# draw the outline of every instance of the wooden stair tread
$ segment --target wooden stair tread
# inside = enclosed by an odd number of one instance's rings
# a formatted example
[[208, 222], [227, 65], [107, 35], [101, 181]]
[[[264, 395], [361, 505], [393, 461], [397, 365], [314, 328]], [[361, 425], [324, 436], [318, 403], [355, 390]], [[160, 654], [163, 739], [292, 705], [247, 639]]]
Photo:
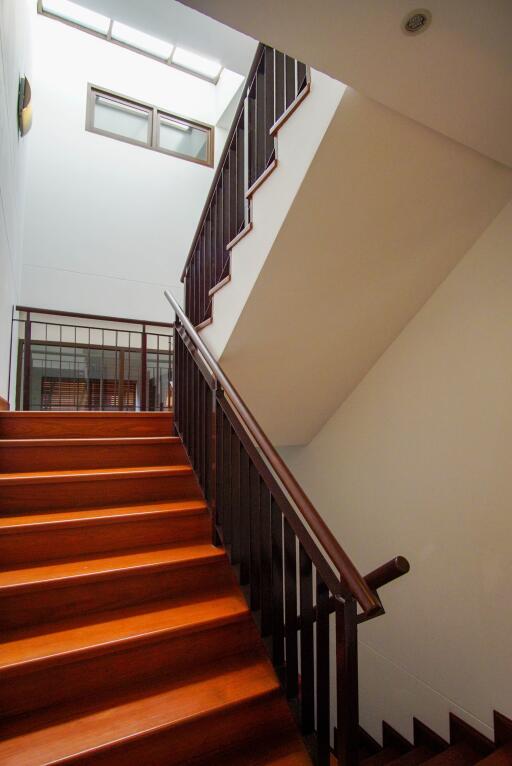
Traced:
[[0, 516], [0, 534], [14, 532], [18, 533], [26, 530], [35, 531], [45, 525], [56, 525], [65, 524], [70, 526], [75, 525], [103, 523], [127, 520], [142, 520], [162, 514], [177, 516], [206, 512], [207, 506], [203, 500], [192, 500], [166, 501], [156, 501], [152, 503], [138, 504], [127, 506], [99, 507], [72, 509], [66, 509], [62, 511], [20, 514]]
[[512, 742], [511, 740], [497, 749], [492, 753], [479, 761], [479, 766], [509, 766], [512, 762]]
[[311, 766], [312, 762], [299, 735], [294, 731], [290, 731], [278, 738], [276, 737], [257, 742], [250, 741], [246, 744], [229, 750], [198, 757], [186, 762], [183, 766], [238, 766], [242, 765], [247, 766]]
[[402, 752], [396, 747], [388, 746], [390, 747], [385, 747], [375, 754], [364, 759], [365, 766], [383, 766], [386, 764], [393, 762], [401, 756]]
[[436, 753], [425, 745], [418, 745], [408, 752], [403, 754], [392, 762], [391, 766], [418, 766], [433, 757]]
[[89, 556], [73, 559], [60, 559], [30, 567], [21, 567], [0, 571], [0, 591], [18, 587], [38, 587], [47, 583], [64, 583], [68, 580], [77, 578], [111, 576], [117, 573], [132, 573], [141, 569], [170, 566], [185, 566], [205, 561], [224, 560], [226, 553], [210, 544], [183, 544], [173, 546], [153, 546], [142, 550], [138, 549], [117, 552], [113, 555]]
[[469, 742], [465, 741], [461, 741], [456, 744], [452, 745], [429, 759], [425, 763], [429, 766], [470, 766], [476, 763], [482, 759], [481, 751]]
[[278, 692], [279, 686], [271, 665], [261, 650], [235, 656], [188, 674], [183, 678], [165, 678], [128, 689], [98, 700], [94, 706], [77, 703], [68, 706], [63, 710], [50, 708], [32, 715], [7, 720], [1, 729], [0, 762], [5, 766], [33, 766], [52, 763], [79, 753], [83, 756], [122, 741], [139, 737], [201, 718]]
[[191, 465], [183, 464], [181, 465], [132, 467], [83, 469], [59, 471], [60, 470], [19, 473], [6, 473], [0, 474], [0, 487], [15, 484], [23, 484], [46, 483], [87, 480], [92, 479], [98, 480], [113, 479], [136, 479], [142, 477], [179, 476], [192, 474]]
[[163, 638], [172, 633], [197, 631], [214, 624], [223, 624], [247, 617], [249, 613], [245, 599], [237, 588], [224, 588], [160, 602], [149, 602], [139, 606], [96, 613], [86, 617], [77, 617], [53, 623], [8, 631], [3, 634], [0, 646], [0, 677], [5, 677], [5, 673], [30, 670], [41, 661], [57, 662], [64, 657], [87, 651], [99, 652], [114, 648], [124, 642], [137, 639], [143, 640]]
[[74, 437], [70, 438], [64, 437], [60, 438], [56, 437], [52, 438], [14, 438], [0, 439], [0, 448], [10, 448], [49, 447], [67, 447], [86, 446], [90, 447], [103, 446], [123, 446], [157, 444], [181, 444], [181, 439], [176, 436], [114, 436], [112, 437]]

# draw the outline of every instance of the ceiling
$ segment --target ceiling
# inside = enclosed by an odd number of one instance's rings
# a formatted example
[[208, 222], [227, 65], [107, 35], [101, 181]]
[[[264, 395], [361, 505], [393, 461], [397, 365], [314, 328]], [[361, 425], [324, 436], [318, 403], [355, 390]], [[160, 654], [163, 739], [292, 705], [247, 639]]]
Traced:
[[88, 0], [78, 0], [79, 4], [127, 24], [147, 33], [174, 43], [182, 47], [221, 62], [224, 67], [245, 76], [249, 71], [256, 47], [256, 41], [212, 19], [171, 0]]
[[[306, 0], [260, 0], [256, 3], [238, 2], [231, 0], [182, 0], [185, 4], [295, 56], [351, 86], [363, 94], [488, 156], [512, 167], [512, 0], [424, 0], [365, 0], [322, 0], [320, 4]], [[417, 35], [406, 35], [400, 26], [404, 16], [419, 6], [428, 8], [432, 14], [431, 28]]]

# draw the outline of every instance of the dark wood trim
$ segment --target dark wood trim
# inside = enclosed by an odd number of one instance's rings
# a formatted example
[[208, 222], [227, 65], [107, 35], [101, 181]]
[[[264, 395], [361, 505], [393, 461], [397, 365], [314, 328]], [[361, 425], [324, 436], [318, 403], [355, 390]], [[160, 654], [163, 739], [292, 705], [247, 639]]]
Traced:
[[269, 440], [231, 382], [220, 367], [174, 297], [166, 290], [165, 295], [183, 326], [185, 331], [226, 393], [232, 406], [244, 428], [252, 438], [288, 495], [293, 501], [327, 555], [338, 570], [342, 583], [342, 591], [345, 587], [357, 600], [364, 612], [371, 613], [382, 608], [379, 598], [370, 588], [323, 519], [311, 502]]
[[278, 162], [276, 158], [274, 158], [269, 165], [253, 184], [247, 191], [245, 196], [248, 200], [254, 193], [266, 180], [272, 173], [276, 169]]
[[270, 129], [270, 135], [274, 136], [287, 121], [302, 102], [311, 91], [311, 85], [309, 81], [293, 102], [273, 125]]
[[385, 721], [383, 721], [382, 724], [383, 744], [383, 748], [391, 747], [398, 750], [403, 753], [410, 751], [414, 746], [402, 735]]
[[209, 294], [210, 298], [212, 296], [227, 284], [231, 281], [231, 275], [229, 274], [221, 280], [209, 290]]
[[44, 309], [24, 306], [16, 306], [17, 311], [37, 314], [61, 316], [66, 317], [80, 318], [123, 323], [132, 324], [137, 324], [149, 326], [173, 328], [173, 324], [159, 321], [155, 321], [136, 319], [125, 318], [84, 313], [68, 311]]
[[448, 742], [447, 742], [435, 732], [417, 718], [413, 717], [413, 721], [414, 743], [415, 747], [424, 745], [436, 753], [446, 749], [448, 746]]
[[249, 224], [244, 227], [226, 246], [226, 250], [230, 250], [242, 239], [248, 234], [252, 231], [253, 223], [249, 221]]
[[450, 711], [449, 722], [450, 720], [450, 744], [456, 744], [459, 742], [468, 742], [481, 753], [483, 759], [494, 750], [494, 743], [473, 727]]
[[0, 411], [5, 412], [10, 410], [10, 405], [7, 399], [6, 399], [1, 396], [0, 397]]
[[[223, 171], [226, 160], [231, 147], [232, 140], [238, 125], [240, 117], [244, 109], [246, 94], [246, 88], [244, 87], [232, 124], [224, 145], [223, 151], [219, 160], [206, 201], [201, 214], [181, 276], [181, 281], [184, 282], [188, 269], [190, 263], [194, 255], [197, 245], [197, 241], [202, 231], [203, 225], [219, 182], [220, 177]], [[264, 51], [264, 45], [259, 43], [245, 84], [251, 83], [255, 75]]]
[[512, 740], [512, 720], [497, 711], [493, 711], [494, 723], [494, 733], [496, 746], [504, 745]]
[[198, 331], [198, 332], [214, 322], [212, 317], [208, 317], [196, 326], [196, 331]]

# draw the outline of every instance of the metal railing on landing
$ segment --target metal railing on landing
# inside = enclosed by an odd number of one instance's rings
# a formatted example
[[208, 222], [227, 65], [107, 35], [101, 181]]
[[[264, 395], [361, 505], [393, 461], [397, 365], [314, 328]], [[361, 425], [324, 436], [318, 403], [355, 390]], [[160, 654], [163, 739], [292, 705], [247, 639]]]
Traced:
[[10, 369], [14, 370], [9, 380], [16, 378], [16, 410], [88, 411], [139, 411], [170, 410], [172, 406], [172, 363], [173, 347], [172, 324], [167, 323], [56, 311], [17, 306], [18, 317], [13, 317]]
[[195, 327], [211, 319], [212, 296], [216, 288], [230, 276], [230, 249], [251, 227], [251, 199], [253, 191], [276, 165], [276, 135], [279, 128], [306, 95], [310, 87], [309, 69], [306, 65], [268, 46], [260, 44], [258, 48], [220, 160], [185, 265], [181, 279], [185, 284], [185, 308]]
[[[240, 584], [248, 588], [248, 600], [262, 637], [269, 640], [271, 657], [316, 764], [329, 765], [331, 745], [342, 766], [357, 766], [359, 742], [357, 624], [384, 612], [377, 589], [410, 570], [404, 557], [397, 557], [363, 578], [284, 463], [174, 297], [165, 293], [176, 314], [174, 330], [174, 421], [211, 510], [213, 543], [224, 545], [237, 572]], [[329, 622], [334, 612], [334, 626]]]

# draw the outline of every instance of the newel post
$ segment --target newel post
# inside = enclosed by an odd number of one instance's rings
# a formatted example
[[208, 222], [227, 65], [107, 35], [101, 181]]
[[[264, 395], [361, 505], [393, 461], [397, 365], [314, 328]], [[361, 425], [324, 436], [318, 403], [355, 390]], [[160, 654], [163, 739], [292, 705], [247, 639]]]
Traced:
[[335, 596], [336, 675], [337, 703], [337, 731], [336, 754], [338, 761], [346, 766], [356, 766], [359, 762], [359, 718], [358, 685], [357, 604], [353, 597], [347, 597], [345, 601], [339, 596]]

